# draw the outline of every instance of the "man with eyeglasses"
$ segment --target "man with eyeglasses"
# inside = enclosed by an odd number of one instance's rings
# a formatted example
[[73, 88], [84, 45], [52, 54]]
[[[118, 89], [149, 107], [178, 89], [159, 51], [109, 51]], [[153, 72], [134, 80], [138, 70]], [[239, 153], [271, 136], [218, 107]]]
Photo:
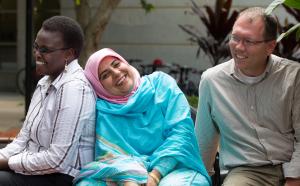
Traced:
[[40, 74], [45, 76], [38, 83], [35, 91], [32, 97], [27, 115], [20, 132], [14, 140], [4, 148], [0, 150], [0, 186], [20, 186], [29, 185], [31, 186], [72, 185], [73, 178], [78, 174], [81, 167], [94, 159], [95, 111], [95, 101], [96, 97], [77, 60], [83, 46], [83, 33], [78, 23], [72, 19], [64, 16], [55, 16], [44, 21], [42, 27], [37, 34], [33, 47], [33, 51], [36, 62], [36, 71]]
[[276, 185], [282, 185], [289, 186], [300, 185], [300, 64], [271, 54], [276, 46], [277, 26], [276, 20], [273, 16], [265, 14], [265, 9], [258, 7], [254, 7], [242, 11], [234, 24], [230, 38], [229, 45], [231, 51], [232, 59], [215, 67], [209, 69], [203, 73], [199, 87], [199, 102], [195, 128], [203, 159], [208, 171], [213, 174], [213, 166], [216, 154], [219, 149], [221, 168], [229, 171], [222, 185], [229, 186], [244, 186], [253, 185], [257, 186]]

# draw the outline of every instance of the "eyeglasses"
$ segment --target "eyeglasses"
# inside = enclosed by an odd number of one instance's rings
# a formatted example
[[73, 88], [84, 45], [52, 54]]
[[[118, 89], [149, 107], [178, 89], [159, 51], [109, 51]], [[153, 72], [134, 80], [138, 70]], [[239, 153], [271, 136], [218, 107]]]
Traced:
[[266, 42], [271, 41], [270, 39], [266, 40], [262, 40], [256, 41], [247, 39], [243, 39], [235, 35], [231, 35], [230, 38], [230, 40], [232, 43], [239, 44], [237, 43], [242, 42], [245, 47], [249, 47], [254, 46], [258, 44]]
[[42, 54], [46, 54], [61, 50], [66, 50], [70, 48], [62, 48], [54, 49], [50, 49], [46, 47], [39, 47], [37, 43], [33, 43], [33, 50], [36, 51], [37, 51]]

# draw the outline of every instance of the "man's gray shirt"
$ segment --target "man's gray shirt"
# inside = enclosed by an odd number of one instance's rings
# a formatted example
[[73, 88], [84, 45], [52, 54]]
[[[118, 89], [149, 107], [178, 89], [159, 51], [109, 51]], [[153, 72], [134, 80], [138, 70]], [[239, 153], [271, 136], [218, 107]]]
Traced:
[[196, 133], [204, 162], [208, 171], [212, 170], [213, 164], [220, 139], [220, 147], [219, 145], [221, 169], [228, 169], [243, 165], [248, 166], [272, 165], [283, 164], [283, 168], [285, 177], [300, 177], [300, 68], [300, 64], [271, 54], [264, 76], [258, 82], [250, 84], [245, 82], [238, 74], [235, 68], [233, 58], [229, 61], [207, 70], [202, 76], [199, 88], [199, 102], [196, 123]]

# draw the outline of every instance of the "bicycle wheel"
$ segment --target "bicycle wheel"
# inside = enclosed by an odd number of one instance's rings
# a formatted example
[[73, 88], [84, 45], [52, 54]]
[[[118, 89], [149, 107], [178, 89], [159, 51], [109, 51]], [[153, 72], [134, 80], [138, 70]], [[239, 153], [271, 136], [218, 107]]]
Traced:
[[16, 86], [17, 90], [21, 95], [25, 95], [25, 74], [26, 76], [25, 68], [20, 69], [17, 73], [16, 78]]

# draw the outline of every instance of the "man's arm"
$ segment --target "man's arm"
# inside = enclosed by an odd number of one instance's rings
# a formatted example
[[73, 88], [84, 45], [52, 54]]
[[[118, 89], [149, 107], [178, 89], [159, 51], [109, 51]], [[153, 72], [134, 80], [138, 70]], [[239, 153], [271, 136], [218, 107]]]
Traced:
[[295, 89], [293, 97], [293, 101], [292, 114], [291, 112], [292, 118], [292, 125], [294, 132], [294, 151], [291, 158], [290, 162], [285, 163], [283, 164], [283, 168], [284, 174], [287, 179], [287, 183], [285, 184], [291, 184], [296, 182], [299, 181], [300, 177], [300, 73], [299, 71], [295, 84]]
[[196, 119], [195, 126], [195, 130], [198, 143], [203, 161], [209, 174], [210, 175], [214, 174], [214, 172], [213, 167], [218, 146], [219, 136], [212, 119], [211, 113], [210, 102], [211, 99], [209, 90], [208, 83], [205, 79], [201, 79], [201, 81], [199, 87], [199, 99]]

